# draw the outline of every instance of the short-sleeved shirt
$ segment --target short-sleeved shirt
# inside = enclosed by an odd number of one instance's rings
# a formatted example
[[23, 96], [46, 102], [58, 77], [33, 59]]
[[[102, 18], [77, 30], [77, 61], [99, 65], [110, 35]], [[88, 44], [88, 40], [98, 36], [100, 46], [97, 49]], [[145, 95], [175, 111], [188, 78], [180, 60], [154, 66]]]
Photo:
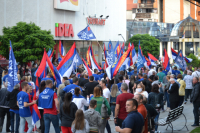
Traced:
[[[48, 114], [57, 115], [57, 109], [55, 103], [55, 101], [53, 100], [53, 104], [52, 108], [45, 109], [44, 107], [44, 114]], [[57, 94], [55, 92], [54, 95], [53, 99], [54, 99], [58, 98], [57, 97]]]
[[173, 73], [176, 77], [176, 80], [179, 73], [180, 74], [181, 74], [179, 70], [172, 70], [172, 75]]
[[3, 77], [3, 81], [6, 82], [8, 81], [8, 74]]
[[118, 86], [118, 90], [121, 91], [121, 84], [123, 83], [118, 83], [117, 86]]
[[163, 82], [163, 78], [167, 75], [164, 74], [166, 73], [161, 72], [157, 73], [158, 78], [159, 76], [159, 82]]
[[77, 86], [79, 85], [73, 84], [69, 84], [71, 85], [68, 85], [63, 89], [66, 93], [71, 92], [74, 96], [74, 91], [76, 87], [80, 88], [81, 92], [82, 91], [81, 87]]
[[94, 78], [95, 82], [96, 81], [100, 80], [100, 76], [96, 74], [93, 74]]
[[133, 94], [129, 93], [123, 93], [117, 96], [116, 104], [119, 104], [120, 106], [118, 116], [118, 118], [124, 120], [127, 116], [128, 113], [126, 111], [126, 107], [125, 109], [126, 101], [129, 99], [131, 99], [135, 96]]
[[24, 107], [24, 102], [30, 103], [29, 102], [29, 96], [26, 92], [22, 91], [17, 94], [17, 99], [19, 106], [19, 115], [22, 117], [30, 117], [31, 115], [30, 107]]
[[129, 113], [126, 118], [123, 122], [122, 124], [122, 128], [128, 128], [132, 129], [131, 133], [141, 133], [144, 125], [144, 121], [143, 116], [139, 113], [137, 112], [139, 111], [133, 111]]
[[108, 88], [107, 88], [103, 90], [103, 96], [107, 99], [108, 98], [109, 99], [108, 102], [110, 102], [110, 94], [111, 94]]
[[147, 133], [148, 131], [148, 125], [147, 112], [146, 107], [142, 104], [140, 105], [138, 105], [138, 109], [137, 109], [139, 113], [143, 116], [145, 123], [145, 129], [143, 133]]

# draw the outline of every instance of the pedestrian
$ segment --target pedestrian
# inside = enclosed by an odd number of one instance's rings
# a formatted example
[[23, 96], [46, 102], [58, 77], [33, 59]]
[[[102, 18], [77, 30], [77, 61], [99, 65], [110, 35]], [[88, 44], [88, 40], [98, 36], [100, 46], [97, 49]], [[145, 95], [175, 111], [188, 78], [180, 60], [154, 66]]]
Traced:
[[79, 87], [82, 92], [82, 90], [78, 85], [78, 79], [79, 78], [75, 77], [73, 79], [73, 84], [68, 85], [62, 90], [64, 90], [63, 93], [66, 93], [71, 92], [74, 96], [74, 91], [76, 87]]
[[147, 75], [145, 73], [143, 77], [145, 79], [141, 82], [143, 83], [145, 87], [145, 92], [146, 90], [148, 94], [149, 93], [151, 92], [152, 85], [151, 87], [151, 82], [147, 79]]
[[170, 106], [169, 95], [168, 91], [171, 84], [170, 80], [169, 82], [170, 78], [170, 75], [168, 75], [166, 76], [167, 82], [167, 83], [164, 87], [164, 96], [165, 94], [164, 98], [164, 102], [167, 102], [167, 107], [166, 111], [170, 111]]
[[144, 124], [144, 120], [142, 115], [137, 111], [138, 107], [138, 104], [136, 100], [134, 99], [128, 99], [126, 102], [126, 111], [128, 114], [124, 121], [123, 121], [121, 129], [120, 126], [116, 126], [115, 129], [117, 132], [124, 133], [142, 133]]
[[61, 129], [63, 133], [72, 133], [71, 130], [72, 122], [73, 122], [75, 118], [75, 114], [78, 109], [75, 103], [73, 102], [72, 101], [72, 93], [69, 92], [65, 94], [63, 103], [61, 104], [60, 109], [60, 113], [61, 125]]
[[156, 74], [156, 72], [153, 65], [152, 67], [151, 65], [151, 68], [149, 72], [148, 71], [148, 76], [150, 79], [150, 76]]
[[122, 82], [127, 84], [128, 88], [128, 92], [130, 92], [129, 86], [130, 80], [128, 79], [128, 75], [126, 75], [125, 74], [124, 79]]
[[97, 111], [102, 115], [101, 116], [104, 114], [101, 114], [101, 109], [103, 103], [107, 108], [107, 109], [108, 116], [106, 117], [102, 117], [102, 121], [103, 121], [100, 127], [100, 132], [103, 133], [104, 133], [104, 132], [106, 125], [108, 117], [111, 115], [111, 111], [109, 103], [107, 99], [101, 96], [104, 94], [102, 94], [103, 92], [102, 88], [100, 86], [96, 86], [94, 89], [94, 94], [93, 92], [94, 97], [92, 99], [96, 100], [97, 102], [97, 107], [94, 109]]
[[176, 83], [174, 78], [170, 78], [171, 85], [169, 86], [171, 86], [168, 91], [169, 95], [170, 93], [169, 97], [170, 105], [170, 109], [172, 110], [178, 107], [179, 105], [179, 85]]
[[136, 80], [134, 75], [133, 74], [130, 78], [129, 87], [130, 93], [133, 93], [133, 87]]
[[[20, 91], [19, 92], [20, 86], [18, 83], [17, 85], [15, 85], [13, 90], [7, 95], [7, 99], [5, 100], [9, 101], [9, 105], [10, 109], [9, 112], [10, 110], [10, 118], [11, 128], [11, 132], [19, 133], [19, 124], [20, 120], [19, 113], [19, 108], [17, 104], [17, 95]], [[16, 122], [15, 126], [15, 130], [14, 127], [14, 121]], [[14, 117], [15, 115], [15, 119]]]
[[162, 68], [160, 66], [159, 70], [159, 74], [158, 72], [157, 75], [159, 78], [159, 82], [163, 82], [163, 78], [166, 76], [165, 73], [162, 72]]
[[134, 94], [134, 95], [139, 94], [140, 94], [146, 97], [147, 98], [148, 98], [148, 94], [146, 90], [145, 92], [145, 86], [141, 83], [140, 82], [137, 86], [136, 90]]
[[199, 115], [198, 111], [199, 113], [200, 101], [200, 88], [199, 88], [200, 86], [198, 81], [200, 80], [196, 77], [194, 77], [193, 80], [193, 85], [194, 87], [192, 91], [190, 102], [194, 103], [193, 104], [193, 108], [194, 120], [194, 124], [190, 126], [199, 126]]
[[8, 78], [8, 70], [6, 70], [8, 69], [4, 70], [3, 80], [3, 84], [2, 88], [7, 88]]
[[126, 113], [126, 107], [125, 109], [126, 103], [126, 101], [129, 99], [131, 99], [135, 96], [132, 94], [127, 92], [128, 88], [127, 84], [126, 83], [122, 83], [121, 88], [122, 94], [118, 95], [116, 100], [115, 115], [114, 121], [116, 125], [122, 127], [122, 124], [126, 117], [127, 117], [128, 113], [127, 111]]
[[118, 89], [118, 88], [117, 84], [113, 84], [112, 87], [111, 91], [110, 100], [111, 110], [113, 114], [113, 117], [115, 117], [115, 112], [116, 102], [117, 96], [121, 94], [121, 93]]
[[118, 89], [120, 92], [121, 90], [121, 85], [123, 80], [123, 76], [119, 75], [118, 78], [119, 83], [117, 83]]
[[102, 122], [102, 118], [99, 112], [95, 111], [95, 109], [97, 106], [97, 101], [95, 100], [91, 100], [89, 105], [89, 109], [84, 112], [84, 116], [85, 118], [88, 122], [90, 127], [90, 132], [93, 133], [98, 133], [99, 131], [99, 127], [101, 126]]
[[140, 94], [136, 94], [135, 96], [134, 94], [134, 99], [137, 100], [138, 104], [138, 108], [137, 109], [139, 113], [143, 116], [144, 122], [145, 123], [144, 126], [144, 132], [142, 133], [147, 133], [148, 131], [148, 124], [147, 111], [143, 103], [143, 96]]
[[89, 82], [88, 76], [89, 75], [85, 73], [84, 76], [84, 80], [82, 82], [81, 80], [80, 87], [84, 88], [82, 87], [86, 86], [84, 85]]
[[73, 97], [72, 103], [73, 102], [77, 105], [78, 109], [80, 109], [84, 111], [84, 109], [85, 111], [84, 106], [89, 106], [89, 95], [87, 96], [87, 100], [81, 95], [81, 91], [80, 88], [76, 87], [75, 90]]
[[184, 102], [185, 90], [186, 85], [184, 80], [182, 80], [182, 75], [180, 74], [178, 74], [177, 78], [177, 82], [178, 81], [180, 85], [179, 90], [179, 105], [180, 107], [183, 103]]
[[199, 78], [200, 77], [200, 73], [197, 69], [197, 66], [196, 68], [195, 66], [194, 71], [192, 74], [193, 77], [195, 77]]
[[49, 79], [45, 81], [46, 85], [46, 87], [43, 92], [39, 94], [38, 105], [43, 108], [44, 108], [44, 117], [45, 129], [45, 133], [49, 133], [50, 127], [51, 121], [53, 125], [55, 130], [55, 133], [60, 133], [59, 124], [59, 120], [57, 115], [59, 112], [59, 104], [58, 100], [57, 95], [53, 90], [52, 87], [53, 89], [53, 84], [52, 80]]
[[90, 129], [88, 121], [85, 119], [84, 120], [84, 115], [83, 111], [79, 109], [78, 111], [77, 109], [75, 116], [75, 120], [73, 121], [71, 129], [72, 133], [89, 133]]
[[92, 94], [93, 94], [94, 89], [99, 83], [95, 81], [94, 80], [94, 76], [90, 76], [89, 78], [89, 82], [84, 85], [85, 96]]
[[186, 84], [185, 93], [185, 102], [184, 102], [186, 105], [187, 101], [187, 100], [189, 97], [189, 95], [191, 99], [191, 94], [193, 87], [192, 83], [193, 79], [192, 73], [190, 70], [186, 76], [185, 76], [183, 80], [184, 80]]
[[184, 78], [187, 74], [187, 70], [184, 70], [184, 72], [182, 76], [183, 76], [183, 80]]
[[20, 123], [20, 133], [23, 133], [24, 131], [25, 126], [25, 122], [29, 123], [28, 124], [28, 129], [27, 133], [31, 133], [34, 127], [33, 128], [32, 122], [32, 118], [30, 108], [31, 105], [36, 104], [36, 102], [34, 99], [33, 102], [29, 103], [29, 95], [26, 93], [29, 88], [29, 87], [28, 83], [24, 81], [24, 82], [21, 83], [22, 91], [20, 91], [17, 95], [17, 103], [19, 107]]

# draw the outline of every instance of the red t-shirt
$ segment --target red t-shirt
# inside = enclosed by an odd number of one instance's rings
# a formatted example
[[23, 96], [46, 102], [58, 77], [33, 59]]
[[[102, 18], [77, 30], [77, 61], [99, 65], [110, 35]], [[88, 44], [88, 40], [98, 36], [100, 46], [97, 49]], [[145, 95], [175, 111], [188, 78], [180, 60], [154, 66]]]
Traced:
[[126, 101], [129, 99], [131, 99], [135, 96], [131, 93], [123, 93], [117, 96], [116, 104], [119, 104], [120, 106], [119, 113], [118, 114], [118, 118], [124, 120], [127, 116], [128, 112], [127, 114], [125, 106], [126, 106]]
[[[146, 107], [142, 104], [140, 105], [138, 105], [138, 109], [137, 109], [140, 114], [144, 117], [145, 125], [145, 129], [143, 133], [148, 133], [148, 123], [147, 112]], [[145, 119], [146, 119], [146, 120], [145, 121]]]
[[52, 108], [46, 109], [44, 109], [44, 114], [48, 114], [57, 115], [57, 110], [54, 99], [58, 98], [57, 97], [57, 95], [58, 94], [54, 93], [53, 101], [53, 105]]

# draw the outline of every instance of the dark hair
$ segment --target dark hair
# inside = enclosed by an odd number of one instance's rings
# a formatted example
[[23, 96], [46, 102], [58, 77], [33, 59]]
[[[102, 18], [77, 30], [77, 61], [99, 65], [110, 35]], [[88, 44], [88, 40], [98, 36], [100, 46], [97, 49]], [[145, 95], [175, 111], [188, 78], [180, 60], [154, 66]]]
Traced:
[[182, 80], [183, 78], [181, 74], [178, 74], [177, 77], [177, 79], [181, 78]]
[[143, 77], [143, 74], [141, 73], [137, 74], [142, 77]]
[[143, 96], [140, 94], [135, 94], [139, 96], [139, 100], [143, 100]]
[[94, 73], [98, 72], [98, 69], [94, 69]]
[[44, 82], [46, 81], [41, 81], [39, 88], [39, 93], [43, 92], [45, 88], [46, 83]]
[[128, 75], [123, 76], [126, 78], [124, 79], [128, 79]]
[[68, 80], [68, 78], [67, 77], [63, 77], [64, 80]]
[[177, 70], [177, 67], [175, 65], [174, 69]]
[[118, 78], [118, 80], [122, 81], [123, 80], [123, 76], [120, 75]]
[[133, 106], [136, 106], [136, 110], [138, 108], [138, 104], [137, 100], [133, 99], [129, 99], [126, 101], [132, 101]]
[[73, 121], [72, 125], [76, 126], [75, 127], [75, 130], [83, 130], [85, 126], [84, 114], [82, 110], [80, 109], [79, 108], [76, 112], [74, 121]]
[[97, 101], [94, 99], [93, 98], [90, 102], [89, 106], [92, 108], [96, 107], [94, 106], [97, 105]]
[[83, 78], [84, 76], [84, 74], [80, 74], [80, 77]]
[[84, 78], [88, 78], [88, 74], [84, 74]]
[[143, 77], [145, 79], [147, 79], [147, 75], [145, 73]]
[[187, 74], [187, 70], [184, 70], [184, 74]]
[[124, 71], [120, 71], [120, 73], [119, 74], [123, 76], [124, 75]]
[[90, 81], [94, 81], [94, 76], [90, 76], [89, 79]]
[[80, 88], [78, 87], [76, 87], [74, 93], [74, 95], [78, 96], [80, 94], [79, 91], [80, 93]]
[[70, 105], [72, 98], [72, 94], [73, 93], [69, 92], [67, 93], [66, 93], [64, 98], [63, 105], [63, 111], [66, 113], [70, 114]]
[[162, 71], [162, 67], [160, 67], [159, 70]]
[[158, 76], [156, 76], [158, 75], [154, 76], [154, 81], [157, 80], [158, 80]]
[[159, 87], [158, 84], [154, 84], [152, 87], [152, 90], [150, 91], [157, 93], [159, 93], [158, 89], [159, 91]]
[[78, 80], [78, 78], [76, 77], [73, 78], [73, 83], [76, 83]]
[[106, 80], [101, 80], [102, 83], [105, 84], [106, 87]]
[[25, 82], [25, 81], [21, 83], [21, 88], [23, 89], [27, 84], [28, 86], [28, 82]]
[[53, 84], [52, 80], [47, 80], [45, 81], [46, 85], [48, 85]]

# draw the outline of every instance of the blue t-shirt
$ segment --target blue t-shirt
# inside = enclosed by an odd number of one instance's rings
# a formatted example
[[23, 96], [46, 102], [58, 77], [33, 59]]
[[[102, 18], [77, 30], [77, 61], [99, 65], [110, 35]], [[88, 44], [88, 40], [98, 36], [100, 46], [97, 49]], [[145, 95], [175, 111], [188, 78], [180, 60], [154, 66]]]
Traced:
[[166, 76], [168, 72], [164, 70], [162, 71]]
[[118, 86], [118, 90], [121, 91], [121, 84], [123, 83], [118, 83], [117, 86]]
[[99, 76], [101, 81], [102, 78], [104, 78], [104, 73], [101, 73]]
[[23, 91], [20, 91], [17, 95], [17, 99], [19, 106], [19, 115], [22, 117], [30, 117], [31, 116], [31, 112], [29, 107], [24, 107], [24, 102], [30, 103], [29, 102], [29, 97], [27, 93]]
[[52, 78], [42, 78], [41, 81], [52, 80], [53, 83], [54, 81], [54, 79]]
[[172, 74], [174, 74], [177, 80], [177, 78], [178, 74], [181, 74], [179, 70], [172, 70]]
[[8, 111], [13, 112], [16, 114], [19, 114], [19, 110], [15, 110], [11, 109]]
[[95, 74], [93, 74], [94, 78], [95, 81], [101, 80], [100, 79], [99, 75]]
[[144, 119], [142, 115], [137, 111], [133, 111], [129, 113], [125, 119], [122, 124], [122, 129], [124, 128], [128, 128], [132, 129], [131, 133], [141, 133], [144, 125]]
[[3, 81], [6, 82], [8, 81], [8, 74], [3, 77]]
[[72, 83], [73, 85], [73, 80], [72, 79], [68, 79], [71, 85]]
[[81, 92], [82, 91], [81, 87], [78, 87], [80, 86], [73, 84], [69, 84], [71, 85], [68, 85], [63, 89], [66, 93], [71, 92], [74, 96], [74, 91], [76, 87], [80, 88]]
[[133, 69], [131, 72], [127, 72], [127, 75], [131, 75], [129, 76], [133, 75], [134, 71]]

